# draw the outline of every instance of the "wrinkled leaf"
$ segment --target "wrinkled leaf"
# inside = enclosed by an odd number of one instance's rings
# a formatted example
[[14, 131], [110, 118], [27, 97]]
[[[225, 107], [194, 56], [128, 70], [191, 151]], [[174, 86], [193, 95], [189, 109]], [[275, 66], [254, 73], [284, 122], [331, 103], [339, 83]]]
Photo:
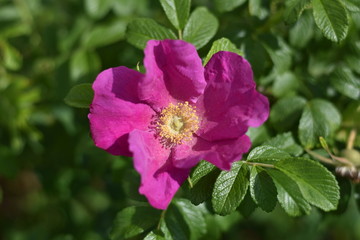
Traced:
[[239, 55], [243, 55], [243, 54], [229, 39], [225, 38], [221, 38], [213, 42], [212, 46], [205, 59], [203, 65], [206, 65], [207, 63], [211, 58], [214, 54], [220, 51], [227, 51], [236, 53]]
[[313, 0], [312, 3], [313, 7], [313, 11], [315, 22], [320, 29], [327, 38], [335, 42], [339, 42], [346, 38], [348, 30], [349, 25], [349, 21], [346, 10], [341, 0], [330, 0], [332, 1], [324, 0]]
[[140, 49], [144, 49], [148, 40], [155, 39], [155, 40], [172, 39], [176, 39], [176, 35], [169, 29], [160, 25], [152, 19], [144, 18], [138, 18], [129, 23], [127, 31], [127, 41], [136, 47]]
[[215, 212], [221, 215], [227, 215], [236, 210], [239, 205], [245, 196], [248, 188], [249, 183], [248, 176], [248, 169], [247, 165], [240, 161], [233, 163], [232, 169], [229, 171], [224, 171], [220, 174], [215, 183], [212, 198], [212, 204]]
[[276, 168], [279, 169], [286, 174], [293, 180], [297, 183], [305, 199], [310, 203], [315, 206], [320, 208], [325, 211], [335, 210], [338, 204], [339, 198], [339, 187], [334, 177], [324, 166], [317, 162], [304, 158], [294, 158], [290, 159], [286, 159], [279, 161], [275, 163]]
[[204, 7], [197, 7], [192, 13], [185, 27], [183, 35], [184, 40], [189, 42], [193, 44], [198, 49], [206, 45], [215, 34], [217, 31], [219, 24], [217, 18]]
[[160, 2], [168, 18], [173, 25], [176, 29], [181, 30], [183, 29], [187, 21], [189, 14], [191, 2], [191, 0], [160, 0]]
[[318, 142], [319, 137], [321, 136], [325, 138], [329, 137], [339, 126], [341, 122], [341, 116], [337, 109], [330, 102], [320, 99], [316, 99], [307, 103], [304, 110], [300, 120], [299, 129], [299, 137], [300, 141], [305, 148], [311, 148], [315, 146]]

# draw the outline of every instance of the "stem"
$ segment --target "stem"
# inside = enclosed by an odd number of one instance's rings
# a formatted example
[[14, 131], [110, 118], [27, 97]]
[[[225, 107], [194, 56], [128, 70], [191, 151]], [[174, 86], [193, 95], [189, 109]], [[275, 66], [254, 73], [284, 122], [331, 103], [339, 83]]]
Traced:
[[333, 165], [336, 165], [334, 161], [328, 158], [324, 157], [323, 156], [312, 151], [308, 149], [305, 149], [306, 152], [312, 156], [323, 162]]
[[189, 187], [192, 188], [193, 188], [193, 184], [191, 179], [190, 176], [187, 178], [188, 184], [189, 182]]
[[350, 150], [351, 149], [353, 149], [354, 143], [356, 138], [357, 132], [355, 128], [351, 130], [349, 135], [346, 148]]
[[161, 226], [161, 224], [165, 216], [166, 210], [163, 210], [160, 216], [159, 222], [157, 226], [157, 230], [160, 230]]
[[254, 162], [245, 162], [246, 164], [254, 166], [260, 166], [268, 168], [275, 168], [275, 166], [271, 164], [267, 164]]
[[178, 36], [181, 41], [183, 37], [182, 36], [182, 30], [179, 29], [178, 32]]

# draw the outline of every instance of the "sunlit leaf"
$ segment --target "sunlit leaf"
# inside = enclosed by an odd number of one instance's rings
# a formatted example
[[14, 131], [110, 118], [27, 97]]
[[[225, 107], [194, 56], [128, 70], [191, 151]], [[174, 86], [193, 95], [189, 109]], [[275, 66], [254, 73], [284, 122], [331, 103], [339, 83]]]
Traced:
[[189, 42], [193, 44], [198, 50], [202, 47], [207, 44], [217, 31], [219, 24], [217, 18], [212, 14], [204, 7], [197, 7], [192, 13], [185, 27], [183, 35], [184, 40]]

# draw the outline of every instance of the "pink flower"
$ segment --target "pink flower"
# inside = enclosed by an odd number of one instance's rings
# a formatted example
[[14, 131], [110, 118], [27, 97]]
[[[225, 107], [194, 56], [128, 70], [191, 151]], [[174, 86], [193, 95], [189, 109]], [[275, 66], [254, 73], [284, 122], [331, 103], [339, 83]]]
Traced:
[[267, 98], [257, 92], [250, 64], [243, 57], [231, 52], [219, 52], [214, 55], [204, 68], [194, 46], [181, 40], [150, 40], [146, 46], [144, 63], [146, 70], [146, 75], [122, 66], [105, 70], [99, 74], [93, 85], [95, 95], [91, 105], [89, 117], [92, 136], [96, 145], [112, 154], [133, 157], [135, 169], [141, 174], [140, 193], [146, 196], [152, 207], [166, 209], [174, 195], [189, 174], [191, 168], [203, 159], [224, 170], [230, 170], [232, 162], [241, 159], [243, 153], [247, 152], [252, 144], [246, 134], [249, 126], [258, 128], [269, 116], [269, 104]]

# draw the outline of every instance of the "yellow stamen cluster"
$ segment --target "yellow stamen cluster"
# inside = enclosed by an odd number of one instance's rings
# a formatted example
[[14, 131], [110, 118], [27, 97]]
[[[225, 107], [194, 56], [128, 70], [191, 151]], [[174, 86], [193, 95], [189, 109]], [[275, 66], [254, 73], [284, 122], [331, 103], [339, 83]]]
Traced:
[[175, 145], [181, 144], [186, 141], [190, 141], [192, 138], [192, 134], [198, 130], [199, 126], [199, 119], [196, 113], [195, 106], [191, 106], [187, 101], [183, 103], [179, 103], [175, 105], [171, 103], [167, 107], [162, 110], [158, 119], [156, 128], [159, 135], [163, 144], [168, 147], [171, 147]]

